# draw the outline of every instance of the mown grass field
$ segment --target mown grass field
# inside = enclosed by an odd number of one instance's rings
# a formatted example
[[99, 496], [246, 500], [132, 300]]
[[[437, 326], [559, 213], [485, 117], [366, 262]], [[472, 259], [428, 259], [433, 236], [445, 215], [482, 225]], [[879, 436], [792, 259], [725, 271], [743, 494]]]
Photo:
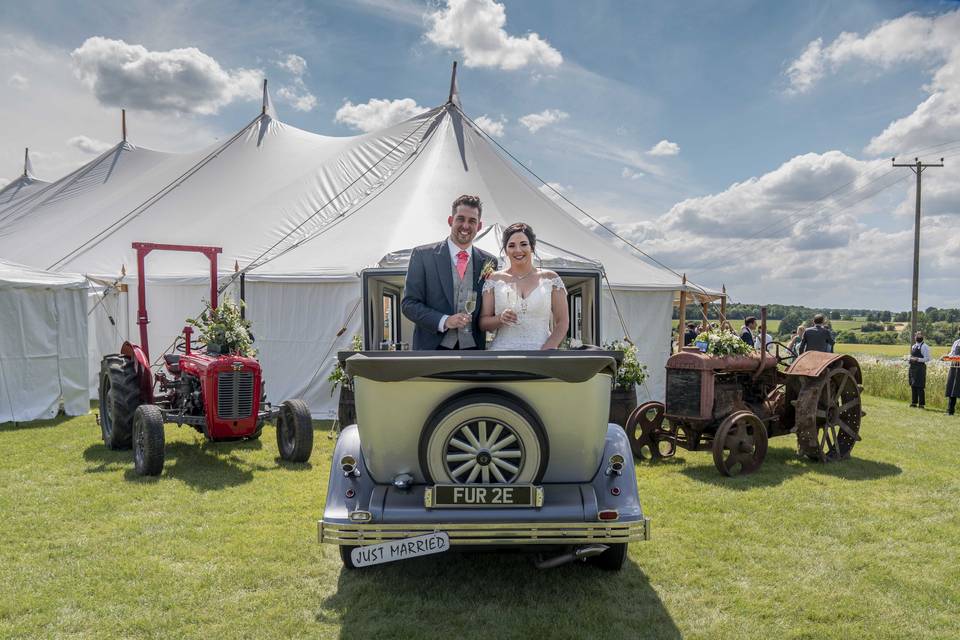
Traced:
[[[910, 346], [905, 344], [899, 345], [880, 345], [858, 344], [838, 344], [835, 347], [835, 351], [840, 353], [859, 354], [878, 357], [897, 358], [903, 358], [909, 355]], [[937, 359], [947, 354], [950, 350], [950, 346], [930, 346], [931, 357]]]
[[335, 548], [317, 545], [315, 521], [321, 513], [333, 442], [319, 429], [312, 462], [304, 467], [280, 464], [272, 428], [256, 443], [205, 446], [191, 430], [167, 426], [168, 462], [160, 479], [135, 477], [129, 453], [104, 449], [93, 416], [0, 427], [0, 540], [0, 637], [5, 638], [642, 638], [960, 638], [960, 486], [956, 458], [960, 445], [960, 419], [904, 408], [901, 403], [867, 397], [862, 437], [849, 462], [826, 466], [798, 460], [791, 437], [773, 439], [765, 465], [753, 476], [725, 480], [715, 472], [709, 453], [682, 452], [668, 463], [637, 466], [641, 497], [653, 523], [653, 541], [631, 545], [628, 566], [617, 575], [574, 564], [540, 573], [522, 555], [446, 555], [357, 572], [343, 572]]

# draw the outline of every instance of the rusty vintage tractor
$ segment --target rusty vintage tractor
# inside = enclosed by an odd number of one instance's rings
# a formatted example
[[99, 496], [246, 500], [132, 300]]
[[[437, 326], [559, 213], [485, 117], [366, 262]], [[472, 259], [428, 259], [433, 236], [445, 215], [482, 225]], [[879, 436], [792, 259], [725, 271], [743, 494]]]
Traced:
[[[797, 356], [778, 342], [767, 346], [773, 353], [763, 350], [753, 354], [719, 357], [700, 352], [697, 347], [687, 347], [668, 359], [665, 403], [652, 401], [640, 405], [630, 416], [625, 427], [635, 456], [648, 460], [673, 456], [678, 446], [691, 451], [711, 449], [715, 465], [721, 474], [728, 476], [751, 473], [759, 468], [765, 457], [769, 437], [796, 434], [799, 454], [815, 461], [829, 462], [848, 458], [855, 443], [860, 440], [862, 374], [858, 362], [852, 356], [832, 353], [807, 352]], [[761, 335], [766, 334], [765, 317]]]

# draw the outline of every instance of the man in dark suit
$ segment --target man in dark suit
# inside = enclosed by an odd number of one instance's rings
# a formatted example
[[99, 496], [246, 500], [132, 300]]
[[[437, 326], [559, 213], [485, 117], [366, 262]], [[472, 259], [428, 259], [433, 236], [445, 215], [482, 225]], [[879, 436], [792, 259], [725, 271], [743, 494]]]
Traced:
[[[477, 196], [462, 195], [454, 201], [448, 223], [451, 229], [449, 237], [440, 242], [416, 247], [410, 256], [401, 306], [403, 314], [415, 324], [412, 348], [416, 350], [461, 349], [485, 349], [486, 335], [477, 324], [483, 281], [481, 275], [485, 266], [489, 264], [496, 270], [496, 257], [473, 246], [473, 240], [481, 227], [482, 203]], [[474, 308], [469, 309], [471, 300]]]
[[798, 353], [803, 353], [809, 351], [832, 352], [835, 342], [832, 334], [828, 328], [824, 325], [825, 317], [823, 314], [816, 314], [813, 319], [814, 325], [805, 329], [797, 349]]
[[752, 347], [753, 347], [755, 341], [753, 332], [756, 328], [757, 321], [755, 317], [750, 316], [745, 319], [744, 326], [740, 335], [741, 339]]

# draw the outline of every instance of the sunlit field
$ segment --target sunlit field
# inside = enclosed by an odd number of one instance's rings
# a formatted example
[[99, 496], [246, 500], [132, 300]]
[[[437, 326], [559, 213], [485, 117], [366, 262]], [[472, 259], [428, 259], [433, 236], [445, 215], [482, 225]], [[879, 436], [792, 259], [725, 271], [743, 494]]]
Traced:
[[674, 460], [637, 466], [641, 499], [653, 523], [653, 541], [631, 545], [627, 568], [612, 575], [581, 564], [540, 572], [521, 554], [447, 554], [354, 572], [343, 571], [335, 548], [316, 544], [316, 521], [322, 510], [333, 442], [319, 423], [312, 462], [302, 467], [279, 461], [273, 428], [267, 428], [260, 442], [207, 445], [190, 429], [167, 426], [168, 462], [161, 477], [147, 480], [134, 475], [130, 453], [104, 449], [93, 416], [0, 426], [0, 513], [0, 637], [7, 638], [510, 638], [960, 638], [960, 488], [955, 459], [960, 446], [960, 418], [903, 407], [902, 403], [866, 397], [861, 441], [848, 462], [826, 466], [797, 458], [793, 437], [773, 438], [765, 464], [752, 476], [729, 479], [718, 476], [709, 453], [680, 452]]

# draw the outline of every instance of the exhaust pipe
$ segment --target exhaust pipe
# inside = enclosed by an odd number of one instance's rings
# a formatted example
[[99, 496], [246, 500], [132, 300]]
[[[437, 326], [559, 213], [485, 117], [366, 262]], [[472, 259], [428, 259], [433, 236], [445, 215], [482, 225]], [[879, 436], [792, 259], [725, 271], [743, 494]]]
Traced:
[[541, 560], [535, 563], [536, 568], [541, 569], [545, 569], [554, 568], [576, 560], [584, 560], [589, 557], [598, 555], [606, 551], [609, 547], [603, 544], [595, 544], [577, 547], [572, 551], [549, 558]]

